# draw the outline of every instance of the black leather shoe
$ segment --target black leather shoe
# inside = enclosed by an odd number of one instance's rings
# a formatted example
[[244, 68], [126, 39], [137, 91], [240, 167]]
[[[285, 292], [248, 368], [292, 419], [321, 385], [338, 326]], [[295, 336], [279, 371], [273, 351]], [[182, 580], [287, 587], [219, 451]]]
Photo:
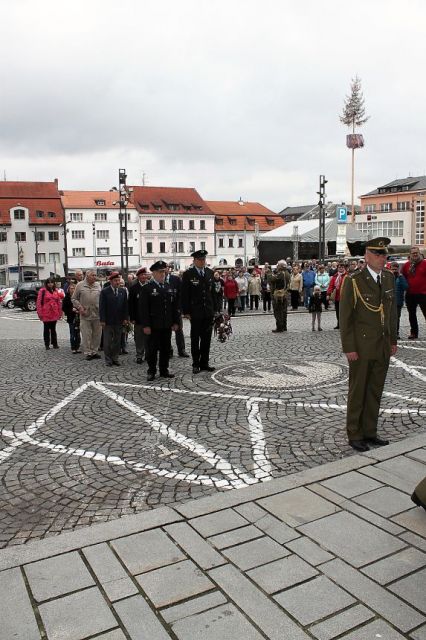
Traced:
[[211, 372], [215, 371], [215, 367], [210, 366], [208, 365], [209, 366], [200, 367], [201, 372], [202, 371], [206, 371]]
[[112, 365], [113, 364], [115, 366], [121, 366], [121, 363], [118, 361], [113, 361]]
[[273, 329], [272, 332], [275, 333], [279, 333], [283, 331], [284, 330]]
[[129, 353], [126, 349], [122, 349], [121, 352], [122, 355], [127, 355]]
[[179, 353], [179, 357], [185, 358], [189, 358], [190, 357], [188, 353], [185, 351]]
[[147, 377], [147, 381], [149, 381], [149, 382], [154, 380], [155, 378], [155, 374], [151, 373], [148, 373]]
[[97, 353], [93, 354], [92, 353], [91, 359], [101, 359], [101, 355], [100, 355]]
[[365, 438], [366, 442], [378, 446], [385, 446], [389, 444], [389, 440], [384, 439], [376, 436], [377, 437], [371, 438]]
[[85, 359], [88, 361], [91, 361], [93, 358], [93, 356], [89, 354], [90, 355], [86, 355]]
[[358, 451], [364, 452], [369, 450], [369, 446], [368, 445], [365, 441], [361, 440], [356, 440], [358, 441], [349, 441], [349, 445], [354, 449]]
[[197, 366], [193, 366], [192, 369], [193, 374], [198, 374], [200, 372], [200, 368]]
[[416, 506], [421, 507], [426, 510], [426, 504], [422, 502], [415, 492], [412, 493], [411, 499], [414, 503]]
[[159, 376], [162, 378], [174, 378], [175, 376], [175, 374], [171, 373], [167, 371], [167, 372], [160, 373]]
[[138, 364], [142, 364], [143, 362], [143, 358], [136, 358], [136, 363]]
[[106, 362], [106, 366], [111, 367], [113, 366], [113, 363], [111, 362]]

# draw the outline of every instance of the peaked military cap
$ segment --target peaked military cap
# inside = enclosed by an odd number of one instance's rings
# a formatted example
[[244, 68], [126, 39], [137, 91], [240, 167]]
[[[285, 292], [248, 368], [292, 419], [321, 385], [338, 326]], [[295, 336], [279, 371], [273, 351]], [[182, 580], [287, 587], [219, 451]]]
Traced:
[[191, 254], [191, 257], [196, 258], [205, 258], [208, 254], [208, 252], [206, 250], [202, 249], [196, 251]]
[[162, 260], [155, 262], [150, 268], [150, 272], [163, 270], [167, 269], [167, 263], [164, 261], [160, 261]]
[[369, 240], [365, 243], [365, 248], [376, 253], [385, 254], [389, 253], [387, 248], [389, 244], [390, 246], [391, 241], [389, 238], [383, 237], [378, 237], [373, 239]]

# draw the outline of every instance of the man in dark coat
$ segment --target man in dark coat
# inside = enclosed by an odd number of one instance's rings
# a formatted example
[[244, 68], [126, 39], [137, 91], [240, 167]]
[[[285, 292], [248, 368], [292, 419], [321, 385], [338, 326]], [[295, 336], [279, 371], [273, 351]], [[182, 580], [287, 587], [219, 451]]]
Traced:
[[123, 288], [119, 287], [120, 279], [120, 274], [114, 271], [109, 277], [110, 286], [106, 287], [101, 290], [99, 301], [99, 313], [100, 323], [103, 329], [103, 347], [106, 365], [111, 366], [115, 365], [120, 366], [118, 358], [121, 350], [121, 339], [123, 327], [128, 321], [128, 306], [127, 293]]
[[345, 278], [340, 295], [340, 326], [342, 349], [349, 363], [349, 386], [347, 408], [347, 433], [350, 446], [358, 451], [369, 451], [369, 444], [380, 446], [386, 445], [390, 442], [376, 435], [380, 404], [390, 359], [397, 351], [397, 317], [395, 293], [394, 276], [385, 266], [387, 258], [387, 247], [390, 242], [389, 238], [376, 238], [366, 242], [365, 253], [366, 269], [356, 271]]
[[170, 285], [165, 282], [167, 264], [161, 260], [151, 266], [152, 278], [141, 288], [141, 315], [143, 330], [146, 337], [146, 358], [148, 365], [148, 373], [147, 380], [151, 381], [155, 379], [157, 367], [157, 359], [159, 353], [159, 369], [160, 377], [173, 378], [175, 374], [168, 372], [171, 343], [171, 333], [179, 328], [180, 315], [177, 300]]
[[136, 274], [136, 282], [130, 287], [128, 300], [130, 321], [134, 324], [134, 337], [136, 348], [136, 364], [142, 364], [145, 355], [146, 345], [146, 337], [143, 330], [142, 319], [142, 295], [141, 297], [142, 288], [149, 279], [150, 276], [146, 267], [141, 267]]
[[[181, 286], [182, 282], [180, 277], [176, 274], [173, 274], [174, 265], [173, 263], [169, 263], [166, 275], [165, 282], [169, 284], [173, 291], [173, 293], [176, 297], [179, 309], [180, 311], [180, 304]], [[189, 355], [185, 349], [185, 340], [183, 330], [183, 325], [182, 316], [180, 316], [180, 322], [179, 329], [175, 333], [175, 339], [179, 357], [187, 358]], [[171, 346], [170, 356], [173, 357], [173, 349]]]
[[213, 271], [206, 266], [207, 251], [201, 249], [191, 254], [194, 260], [193, 266], [188, 269], [182, 276], [181, 298], [181, 306], [184, 317], [189, 318], [191, 323], [191, 350], [193, 369], [193, 373], [197, 374], [201, 370], [212, 371], [216, 368], [209, 365], [209, 356], [213, 324], [214, 313], [213, 290], [214, 285]]

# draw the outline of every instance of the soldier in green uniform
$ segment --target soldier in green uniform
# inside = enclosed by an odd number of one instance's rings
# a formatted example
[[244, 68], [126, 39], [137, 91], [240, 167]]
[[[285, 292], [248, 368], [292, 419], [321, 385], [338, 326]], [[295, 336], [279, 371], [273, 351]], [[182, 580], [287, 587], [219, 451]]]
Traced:
[[340, 304], [340, 327], [342, 347], [349, 364], [349, 386], [347, 408], [347, 431], [349, 443], [357, 451], [368, 451], [370, 444], [381, 446], [389, 444], [388, 440], [381, 438], [377, 435], [377, 425], [381, 400], [390, 358], [397, 351], [397, 316], [394, 281], [392, 272], [385, 268], [387, 247], [390, 243], [389, 238], [376, 238], [367, 242], [365, 246], [365, 268], [354, 272], [346, 277], [341, 291]]
[[268, 277], [268, 281], [270, 285], [274, 315], [276, 322], [276, 328], [271, 331], [275, 333], [287, 331], [287, 302], [288, 288], [290, 284], [290, 275], [287, 269], [287, 262], [281, 259], [277, 264], [275, 272]]

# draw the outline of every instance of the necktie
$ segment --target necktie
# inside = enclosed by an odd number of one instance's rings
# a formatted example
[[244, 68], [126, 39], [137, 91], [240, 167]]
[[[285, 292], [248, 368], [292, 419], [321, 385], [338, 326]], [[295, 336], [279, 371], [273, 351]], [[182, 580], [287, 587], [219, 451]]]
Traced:
[[377, 277], [377, 283], [379, 287], [381, 287], [381, 283], [380, 274], [378, 274]]
[[204, 269], [201, 269], [200, 272], [201, 277], [204, 277]]

